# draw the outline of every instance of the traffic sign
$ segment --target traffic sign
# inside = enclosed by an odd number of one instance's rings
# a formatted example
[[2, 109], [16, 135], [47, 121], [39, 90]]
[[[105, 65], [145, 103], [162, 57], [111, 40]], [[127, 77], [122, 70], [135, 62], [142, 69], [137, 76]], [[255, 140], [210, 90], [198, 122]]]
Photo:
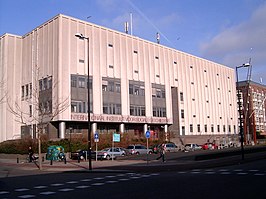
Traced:
[[114, 133], [113, 136], [113, 142], [120, 142], [120, 134], [116, 133]]
[[150, 138], [150, 131], [146, 131], [146, 137], [147, 139]]
[[94, 142], [99, 142], [99, 135], [97, 131], [94, 133]]

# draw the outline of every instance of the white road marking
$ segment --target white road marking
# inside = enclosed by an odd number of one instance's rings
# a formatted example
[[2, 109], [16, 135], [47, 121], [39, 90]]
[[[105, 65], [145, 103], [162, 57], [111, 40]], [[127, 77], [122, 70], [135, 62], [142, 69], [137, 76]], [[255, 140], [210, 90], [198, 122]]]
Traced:
[[236, 174], [240, 175], [247, 175], [249, 173], [243, 172], [240, 172]]
[[106, 176], [106, 178], [114, 178], [116, 176]]
[[91, 179], [84, 179], [79, 181], [86, 182], [92, 181], [92, 179]]
[[238, 172], [243, 171], [243, 169], [236, 169], [233, 171]]
[[75, 184], [79, 182], [75, 181], [68, 181], [70, 182], [65, 182], [69, 184]]
[[141, 177], [133, 176], [129, 178], [133, 179], [139, 179]]
[[128, 181], [130, 179], [126, 178], [121, 178], [123, 179], [119, 179], [119, 181]]
[[6, 191], [2, 191], [1, 190], [0, 195], [9, 193], [11, 192]]
[[39, 194], [44, 195], [51, 195], [56, 193], [57, 192], [45, 191], [47, 192], [42, 192]]
[[18, 189], [13, 190], [19, 192], [25, 191], [28, 191], [30, 189], [25, 188], [22, 188]]
[[223, 172], [225, 172], [229, 170], [227, 169], [221, 169], [218, 171]]
[[256, 172], [260, 171], [255, 169], [253, 170], [248, 170], [251, 172]]
[[194, 174], [199, 174], [201, 172], [197, 171], [194, 171], [190, 173]]
[[119, 181], [107, 181], [104, 183], [117, 183]]
[[90, 185], [96, 186], [100, 186], [106, 184], [104, 183], [94, 183]]
[[33, 188], [40, 189], [47, 188], [47, 186], [36, 186]]
[[205, 174], [215, 174], [217, 172], [212, 171], [209, 171], [205, 172]]
[[264, 176], [266, 174], [260, 173], [256, 173], [253, 175], [260, 176]]
[[60, 186], [65, 185], [60, 183], [54, 183], [56, 184], [51, 184], [51, 186]]
[[22, 195], [17, 197], [21, 198], [32, 198], [37, 196], [34, 195]]
[[105, 179], [101, 177], [97, 177], [92, 179], [96, 180], [100, 180]]
[[69, 188], [65, 188], [63, 189], [59, 189], [58, 191], [64, 192], [73, 191], [75, 189]]
[[182, 174], [188, 173], [184, 171], [181, 171], [177, 173]]
[[81, 189], [87, 188], [91, 186], [82, 185], [81, 186], [77, 186], [76, 188]]

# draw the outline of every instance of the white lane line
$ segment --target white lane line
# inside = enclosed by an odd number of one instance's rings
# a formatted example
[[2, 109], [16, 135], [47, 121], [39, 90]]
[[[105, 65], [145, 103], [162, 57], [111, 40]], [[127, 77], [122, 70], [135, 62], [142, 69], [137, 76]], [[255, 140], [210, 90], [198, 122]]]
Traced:
[[70, 181], [65, 183], [69, 184], [75, 184], [79, 182], [77, 181]]
[[59, 189], [58, 191], [64, 192], [73, 191], [74, 189], [69, 188], [65, 188], [63, 189]]
[[247, 175], [249, 173], [243, 172], [240, 172], [236, 174], [240, 175]]
[[91, 186], [82, 185], [81, 186], [77, 186], [76, 188], [81, 189], [87, 188]]
[[219, 174], [224, 175], [228, 175], [232, 173], [225, 171], [227, 172], [222, 172]]
[[225, 172], [229, 170], [227, 169], [221, 169], [218, 171], [223, 172]]
[[17, 197], [21, 198], [33, 198], [37, 196], [34, 195], [22, 195]]
[[104, 183], [94, 183], [90, 185], [96, 186], [100, 186], [106, 184]]
[[233, 171], [238, 172], [240, 172], [244, 170], [242, 169], [236, 169]]
[[56, 184], [52, 184], [49, 186], [55, 186], [55, 187], [64, 185], [65, 184], [57, 183]]
[[150, 177], [150, 175], [146, 174], [144, 175], [140, 176], [142, 177]]
[[86, 182], [92, 181], [92, 179], [91, 179], [84, 179], [79, 181]]
[[196, 172], [197, 171], [201, 171], [201, 169], [194, 169], [190, 171]]
[[149, 175], [153, 176], [157, 176], [161, 174], [158, 173], [153, 173]]
[[260, 170], [253, 169], [248, 171], [252, 172], [258, 172]]
[[181, 171], [177, 173], [182, 174], [188, 173], [184, 171]]
[[120, 181], [128, 181], [130, 179], [126, 178], [121, 178], [123, 179], [117, 179]]
[[201, 172], [197, 171], [194, 171], [189, 173], [193, 174], [199, 174]]
[[96, 180], [101, 180], [105, 178], [102, 177], [97, 177], [92, 179]]
[[214, 171], [214, 169], [207, 169], [204, 171], [209, 172]]
[[117, 183], [119, 181], [107, 181], [104, 183]]
[[253, 175], [260, 176], [264, 176], [266, 174], [260, 173], [256, 173]]
[[36, 186], [33, 188], [40, 189], [47, 188], [47, 186]]
[[45, 191], [47, 192], [42, 192], [39, 194], [44, 195], [51, 195], [56, 193], [57, 192]]
[[16, 189], [13, 191], [19, 192], [26, 191], [30, 190], [26, 188], [21, 188], [20, 189]]
[[139, 179], [141, 177], [135, 176], [133, 176], [129, 178], [133, 179]]
[[0, 195], [9, 193], [11, 192], [6, 191], [2, 191], [1, 190]]

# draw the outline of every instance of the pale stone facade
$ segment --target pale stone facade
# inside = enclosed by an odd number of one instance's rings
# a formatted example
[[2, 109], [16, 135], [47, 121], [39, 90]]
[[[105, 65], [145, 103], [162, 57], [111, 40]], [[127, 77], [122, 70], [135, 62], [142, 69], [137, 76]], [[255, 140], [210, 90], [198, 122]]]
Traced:
[[[58, 15], [23, 36], [17, 36], [6, 34], [0, 37], [0, 71], [6, 82], [7, 89], [10, 102], [17, 102], [25, 112], [31, 111], [33, 116], [37, 114], [33, 104], [30, 108], [30, 93], [37, 87], [44, 93], [39, 96], [45, 96], [46, 90], [51, 89], [52, 103], [68, 99], [69, 106], [66, 110], [55, 117], [47, 132], [52, 137], [64, 138], [70, 127], [81, 129], [87, 128], [87, 84], [88, 59], [89, 63], [91, 94], [91, 114], [92, 130], [116, 129], [121, 132], [136, 130], [141, 133], [151, 130], [158, 133], [171, 132], [176, 135], [218, 135], [237, 134], [237, 106], [234, 69], [155, 43], [150, 42], [131, 35], [119, 32], [84, 21], [63, 15]], [[5, 100], [0, 106], [0, 141], [12, 139], [17, 135], [21, 136], [21, 123], [15, 121], [14, 115], [8, 111], [7, 104]], [[80, 33], [89, 38], [89, 42], [75, 37], [75, 33]], [[47, 103], [46, 110], [53, 106], [47, 99]], [[35, 82], [35, 77], [42, 87]], [[49, 87], [49, 82], [56, 86]], [[29, 133], [34, 137], [33, 132], [24, 132]], [[26, 125], [33, 125], [31, 122]], [[38, 67], [38, 76], [36, 71]]]

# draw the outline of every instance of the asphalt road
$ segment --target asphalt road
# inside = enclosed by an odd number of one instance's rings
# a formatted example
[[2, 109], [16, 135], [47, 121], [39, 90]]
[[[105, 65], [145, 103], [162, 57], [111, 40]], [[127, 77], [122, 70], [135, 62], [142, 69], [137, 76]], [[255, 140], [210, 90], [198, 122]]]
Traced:
[[182, 171], [135, 173], [137, 172], [81, 172], [75, 171], [42, 175], [35, 175], [18, 177], [0, 178], [0, 198], [65, 198], [63, 199], [72, 198], [128, 198], [140, 199], [145, 198], [168, 198], [189, 199], [193, 198], [238, 199], [257, 199], [266, 198], [265, 186], [266, 182], [266, 160], [265, 159], [242, 164], [238, 164], [233, 166], [209, 168], [205, 169], [197, 169]]

